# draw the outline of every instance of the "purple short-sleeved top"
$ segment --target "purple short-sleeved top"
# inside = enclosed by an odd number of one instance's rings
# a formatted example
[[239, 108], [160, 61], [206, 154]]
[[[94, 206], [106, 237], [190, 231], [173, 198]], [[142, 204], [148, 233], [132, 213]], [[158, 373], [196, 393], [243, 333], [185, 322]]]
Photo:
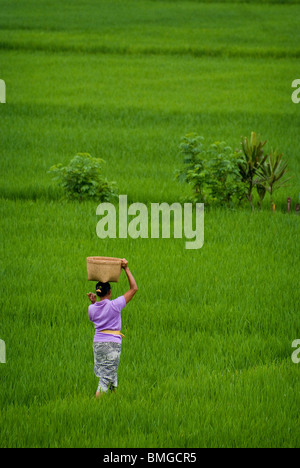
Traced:
[[90, 305], [88, 309], [89, 320], [93, 322], [95, 326], [95, 331], [94, 342], [112, 342], [121, 343], [122, 339], [121, 335], [114, 335], [106, 334], [99, 332], [102, 330], [112, 330], [121, 331], [121, 311], [126, 305], [126, 301], [124, 296], [121, 296], [113, 300], [106, 299], [102, 300]]

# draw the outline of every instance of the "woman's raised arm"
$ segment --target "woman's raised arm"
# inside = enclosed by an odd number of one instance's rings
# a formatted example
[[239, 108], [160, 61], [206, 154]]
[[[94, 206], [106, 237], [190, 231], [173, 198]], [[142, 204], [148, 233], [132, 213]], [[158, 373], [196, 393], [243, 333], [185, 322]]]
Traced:
[[132, 299], [138, 290], [138, 288], [134, 278], [132, 274], [129, 269], [128, 265], [128, 261], [126, 259], [122, 259], [122, 267], [124, 270], [127, 276], [129, 283], [130, 288], [124, 295], [126, 302], [126, 304]]

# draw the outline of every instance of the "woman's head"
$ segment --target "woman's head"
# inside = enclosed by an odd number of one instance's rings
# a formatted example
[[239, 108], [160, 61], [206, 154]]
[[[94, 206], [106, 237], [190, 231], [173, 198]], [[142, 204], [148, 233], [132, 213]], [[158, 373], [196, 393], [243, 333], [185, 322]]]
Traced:
[[98, 282], [96, 285], [96, 293], [98, 297], [102, 298], [106, 296], [110, 293], [111, 293], [111, 287], [109, 283], [107, 281], [106, 283]]

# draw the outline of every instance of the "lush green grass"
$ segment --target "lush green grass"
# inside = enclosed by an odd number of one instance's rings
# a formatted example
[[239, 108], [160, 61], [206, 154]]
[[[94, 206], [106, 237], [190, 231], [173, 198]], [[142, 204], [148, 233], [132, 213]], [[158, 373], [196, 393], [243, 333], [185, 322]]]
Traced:
[[[1, 125], [0, 165], [1, 291], [0, 338], [6, 342], [7, 364], [0, 364], [0, 447], [299, 447], [299, 367], [291, 361], [292, 341], [300, 337], [299, 317], [299, 216], [283, 213], [287, 196], [292, 195], [294, 211], [299, 192], [299, 109], [291, 100], [291, 82], [298, 77], [299, 37], [299, 2], [241, 3], [131, 1], [9, 2], [0, 0], [0, 76], [7, 84], [7, 104], [0, 105]], [[181, 135], [194, 130], [208, 139], [224, 139], [234, 147], [239, 145], [241, 135], [250, 135], [252, 129], [268, 140], [268, 148], [276, 147], [289, 158], [290, 173], [294, 176], [289, 187], [274, 194], [278, 210], [270, 214], [267, 198], [264, 211], [251, 213], [247, 205], [239, 210], [205, 210], [205, 247], [190, 252], [184, 248], [185, 239], [99, 239], [96, 234], [98, 200], [81, 204], [60, 202], [60, 194], [46, 170], [56, 162], [67, 163], [76, 152], [89, 152], [106, 160], [105, 173], [132, 202], [177, 202], [189, 189], [174, 182], [174, 172], [182, 162], [177, 150]], [[123, 342], [117, 395], [107, 395], [99, 402], [93, 398], [98, 383], [93, 371], [93, 325], [88, 321], [86, 292], [93, 287], [87, 280], [85, 259], [89, 255], [127, 256], [140, 290], [123, 312]], [[125, 274], [113, 288], [114, 297], [127, 290]]]
[[[54, 51], [62, 50], [67, 51], [134, 53], [183, 54], [190, 53], [197, 56], [202, 54], [251, 55], [300, 56], [298, 21], [299, 4], [289, 6], [277, 5], [266, 5], [261, 2], [249, 3], [203, 3], [185, 1], [173, 2], [138, 0], [92, 1], [88, 4], [84, 1], [58, 3], [57, 8], [53, 8], [53, 2], [43, 1], [37, 4], [35, 0], [13, 3], [2, 0], [3, 10], [0, 22], [1, 27], [0, 42], [2, 48], [34, 50], [38, 49]], [[27, 18], [24, 22], [24, 12]]]
[[53, 183], [47, 171], [52, 164], [59, 162], [66, 163], [79, 151], [104, 158], [107, 162], [105, 173], [110, 180], [116, 180], [122, 193], [127, 193], [130, 199], [141, 201], [177, 200], [182, 188], [174, 182], [174, 172], [182, 162], [178, 154], [179, 139], [187, 132], [196, 131], [209, 140], [224, 139], [234, 147], [239, 147], [241, 135], [249, 135], [252, 130], [259, 132], [262, 138], [268, 140], [268, 147], [278, 148], [289, 159], [290, 169], [294, 177], [288, 189], [282, 191], [276, 202], [284, 201], [289, 193], [295, 200], [299, 191], [299, 160], [296, 147], [298, 108], [291, 100], [291, 84], [297, 73], [298, 61], [282, 59], [278, 60], [247, 59], [247, 73], [245, 73], [245, 59], [213, 58], [195, 59], [191, 57], [132, 57], [101, 55], [54, 54], [50, 56], [42, 52], [32, 55], [22, 52], [3, 52], [2, 62], [7, 84], [7, 107], [1, 106], [3, 136], [0, 189], [4, 196], [29, 198], [40, 196], [53, 198]]
[[[296, 272], [300, 268], [297, 253], [298, 219], [278, 213], [271, 217], [266, 213], [229, 213], [217, 211], [206, 216], [206, 244], [200, 251], [185, 251], [182, 240], [99, 240], [95, 235], [96, 218], [94, 204], [57, 204], [6, 201], [1, 210], [1, 230], [6, 233], [0, 252], [5, 266], [1, 280], [1, 310], [5, 312], [0, 329], [7, 346], [7, 364], [1, 367], [1, 445], [24, 446], [149, 446], [292, 446], [298, 445], [297, 430], [299, 422], [299, 388], [298, 369], [291, 359], [291, 343], [299, 334], [298, 310], [299, 296]], [[96, 404], [92, 400], [97, 382], [93, 374], [92, 338], [93, 326], [87, 321], [87, 299], [84, 293], [92, 286], [86, 281], [85, 256], [104, 252], [111, 256], [127, 253], [140, 288], [137, 296], [123, 312], [123, 330], [125, 334], [120, 370], [118, 394]], [[127, 288], [125, 274], [114, 288], [114, 295], [118, 295]]]

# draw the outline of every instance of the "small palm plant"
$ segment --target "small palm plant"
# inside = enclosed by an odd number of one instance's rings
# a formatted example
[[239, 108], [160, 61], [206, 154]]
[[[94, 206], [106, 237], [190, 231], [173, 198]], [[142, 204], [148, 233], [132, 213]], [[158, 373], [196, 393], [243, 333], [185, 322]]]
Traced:
[[273, 195], [274, 191], [286, 185], [286, 184], [291, 178], [291, 177], [283, 179], [287, 172], [288, 162], [282, 160], [283, 154], [279, 154], [275, 151], [271, 150], [270, 154], [269, 154], [264, 162], [257, 171], [258, 178], [253, 182], [264, 188], [269, 192], [270, 196], [271, 210], [273, 206]]
[[[264, 155], [264, 151], [263, 147], [265, 146], [266, 142], [257, 142], [257, 136], [255, 132], [251, 133], [250, 143], [247, 137], [242, 138], [242, 161], [238, 163], [239, 171], [243, 181], [247, 187], [246, 195], [252, 209], [254, 211], [254, 207], [252, 199], [252, 192], [255, 185], [258, 187], [258, 183], [255, 178], [259, 169], [264, 163], [268, 155]], [[261, 186], [258, 191], [261, 201], [264, 196], [264, 191]]]

